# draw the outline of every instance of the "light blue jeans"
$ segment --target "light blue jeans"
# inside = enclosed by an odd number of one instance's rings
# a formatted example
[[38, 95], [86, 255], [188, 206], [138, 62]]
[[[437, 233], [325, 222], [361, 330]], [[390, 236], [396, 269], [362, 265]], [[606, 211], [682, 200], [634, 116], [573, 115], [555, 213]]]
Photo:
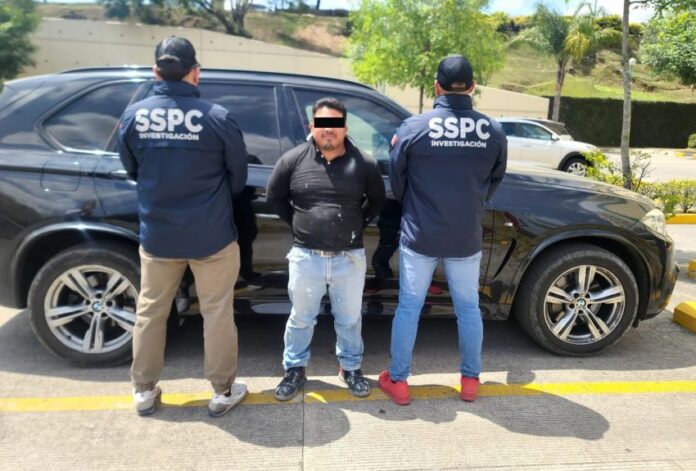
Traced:
[[482, 255], [481, 252], [468, 257], [458, 258], [436, 258], [419, 254], [401, 245], [400, 250], [400, 284], [399, 301], [392, 327], [391, 350], [392, 363], [389, 371], [392, 381], [407, 380], [412, 362], [412, 355], [422, 308], [438, 261], [442, 260], [457, 319], [459, 347], [461, 357], [460, 370], [463, 376], [478, 378], [481, 370], [481, 351], [483, 335], [482, 319], [479, 307], [478, 282]]
[[321, 306], [321, 301], [328, 288], [337, 339], [336, 352], [340, 366], [346, 371], [360, 369], [364, 347], [361, 334], [362, 318], [362, 299], [366, 270], [365, 249], [357, 249], [343, 252], [339, 255], [328, 257], [323, 256], [314, 251], [294, 246], [288, 254], [289, 266], [289, 280], [288, 289], [292, 307], [291, 313], [287, 323], [284, 337], [285, 345], [283, 360], [284, 369], [307, 366], [310, 358], [310, 344]]

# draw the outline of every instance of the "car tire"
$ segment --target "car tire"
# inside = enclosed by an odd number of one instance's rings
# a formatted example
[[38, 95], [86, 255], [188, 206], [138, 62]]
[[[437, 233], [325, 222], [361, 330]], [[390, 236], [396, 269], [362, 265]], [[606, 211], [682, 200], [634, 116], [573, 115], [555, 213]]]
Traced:
[[135, 311], [140, 283], [140, 268], [138, 255], [135, 250], [119, 244], [91, 244], [74, 247], [61, 252], [52, 258], [39, 270], [30, 288], [28, 301], [32, 328], [39, 340], [50, 352], [79, 366], [107, 366], [124, 363], [132, 357], [132, 329], [135, 323]]
[[635, 278], [629, 267], [618, 257], [611, 252], [590, 244], [573, 243], [560, 246], [543, 253], [526, 272], [518, 290], [518, 295], [515, 301], [515, 314], [522, 328], [543, 347], [555, 354], [573, 356], [586, 356], [598, 353], [620, 340], [634, 321], [638, 307], [638, 286]]
[[562, 166], [561, 169], [564, 172], [579, 176], [586, 176], [586, 172], [589, 165], [588, 161], [584, 158], [580, 156], [576, 156], [568, 158]]

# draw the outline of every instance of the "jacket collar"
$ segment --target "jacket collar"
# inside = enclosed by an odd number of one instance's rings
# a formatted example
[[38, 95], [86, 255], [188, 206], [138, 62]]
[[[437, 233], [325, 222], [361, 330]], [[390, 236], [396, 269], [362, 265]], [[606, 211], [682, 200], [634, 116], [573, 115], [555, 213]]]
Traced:
[[153, 90], [154, 94], [158, 95], [177, 96], [191, 96], [200, 97], [200, 91], [197, 87], [187, 82], [181, 81], [157, 81], [154, 85]]
[[469, 110], [473, 109], [472, 100], [469, 95], [460, 95], [452, 94], [446, 95], [444, 94], [434, 99], [434, 108], [438, 108], [459, 109]]

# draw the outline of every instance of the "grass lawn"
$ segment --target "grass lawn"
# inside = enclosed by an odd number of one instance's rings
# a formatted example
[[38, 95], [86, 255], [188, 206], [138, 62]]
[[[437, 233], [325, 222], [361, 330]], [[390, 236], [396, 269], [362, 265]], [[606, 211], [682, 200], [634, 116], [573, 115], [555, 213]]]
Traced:
[[[556, 62], [551, 58], [540, 54], [526, 47], [509, 48], [503, 69], [493, 74], [489, 85], [508, 90], [542, 96], [552, 96], [555, 92]], [[623, 88], [619, 53], [603, 50], [598, 56], [597, 63], [592, 67], [585, 66], [572, 69], [566, 76], [562, 96], [623, 99]], [[641, 64], [635, 64], [633, 71], [634, 78], [632, 93], [633, 100], [646, 101], [674, 101], [696, 103], [696, 92], [675, 82], [654, 77], [646, 67]]]

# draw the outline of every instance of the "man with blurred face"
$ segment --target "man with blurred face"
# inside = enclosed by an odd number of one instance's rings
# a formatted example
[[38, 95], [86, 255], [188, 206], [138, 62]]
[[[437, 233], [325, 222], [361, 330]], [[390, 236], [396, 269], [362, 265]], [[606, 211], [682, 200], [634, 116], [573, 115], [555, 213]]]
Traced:
[[339, 376], [354, 396], [363, 397], [369, 394], [370, 388], [360, 369], [363, 352], [361, 328], [362, 294], [364, 286], [366, 263], [362, 239], [363, 228], [378, 214], [385, 198], [384, 184], [376, 162], [361, 152], [347, 137], [347, 112], [342, 102], [332, 98], [322, 98], [314, 104], [310, 140], [287, 152], [279, 159], [268, 182], [267, 201], [292, 228], [294, 244], [287, 256], [289, 263], [289, 295], [293, 305], [285, 330], [283, 364], [286, 374], [274, 392], [279, 401], [291, 400], [306, 382], [305, 368], [310, 360], [310, 345], [322, 298], [328, 289], [337, 338], [336, 352], [340, 366]]

